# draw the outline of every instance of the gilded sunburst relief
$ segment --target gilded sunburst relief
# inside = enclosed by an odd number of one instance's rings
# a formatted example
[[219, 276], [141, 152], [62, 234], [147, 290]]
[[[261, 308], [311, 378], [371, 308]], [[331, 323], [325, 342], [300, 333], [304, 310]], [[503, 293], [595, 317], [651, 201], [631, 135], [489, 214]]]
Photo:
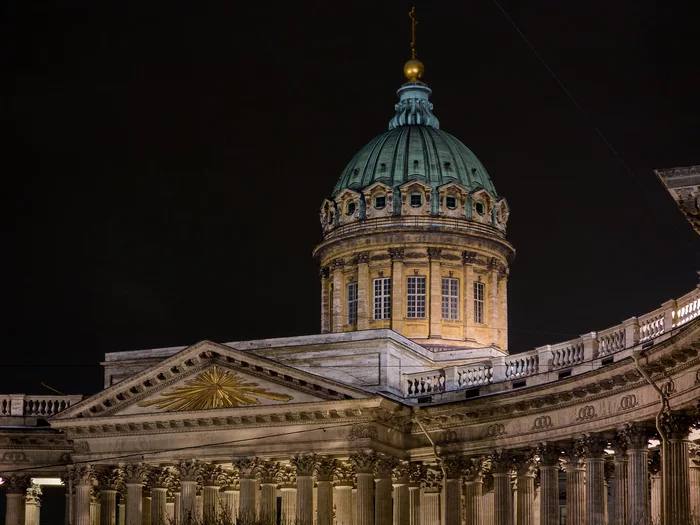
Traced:
[[161, 393], [162, 399], [158, 399], [140, 402], [138, 405], [142, 407], [155, 406], [159, 409], [170, 411], [202, 410], [260, 404], [259, 398], [285, 402], [293, 399], [291, 395], [270, 392], [265, 388], [259, 387], [257, 383], [247, 383], [234, 372], [224, 371], [214, 366], [212, 368], [197, 375], [193, 380], [185, 381], [185, 386], [179, 386], [169, 391]]

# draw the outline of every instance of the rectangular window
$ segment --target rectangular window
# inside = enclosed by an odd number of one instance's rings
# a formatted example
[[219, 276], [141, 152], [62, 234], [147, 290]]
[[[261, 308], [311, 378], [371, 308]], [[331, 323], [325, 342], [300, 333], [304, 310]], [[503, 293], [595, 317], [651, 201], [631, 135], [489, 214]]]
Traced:
[[410, 276], [407, 281], [407, 318], [425, 318], [426, 308], [426, 276]]
[[475, 323], [484, 323], [484, 283], [478, 282], [473, 282], [474, 296], [474, 319]]
[[391, 286], [391, 278], [378, 278], [373, 280], [374, 286], [374, 314], [373, 318], [376, 320], [385, 319], [389, 319], [391, 316], [391, 298], [390, 294]]
[[347, 285], [347, 324], [357, 324], [358, 310], [358, 283], [354, 282]]
[[459, 312], [459, 279], [453, 278], [442, 278], [442, 319], [459, 319], [458, 310]]

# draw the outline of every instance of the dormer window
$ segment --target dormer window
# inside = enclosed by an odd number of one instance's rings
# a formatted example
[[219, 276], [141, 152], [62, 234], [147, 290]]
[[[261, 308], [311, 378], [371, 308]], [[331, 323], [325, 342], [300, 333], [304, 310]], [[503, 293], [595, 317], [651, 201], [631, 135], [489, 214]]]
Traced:
[[457, 200], [456, 196], [452, 195], [448, 195], [447, 197], [446, 195], [446, 207], [449, 209], [453, 210], [457, 208]]
[[410, 194], [410, 206], [416, 208], [422, 206], [423, 201], [423, 197], [421, 193], [417, 192], [415, 192]]
[[375, 196], [374, 201], [374, 208], [380, 210], [380, 209], [384, 209], [386, 206], [386, 195], [381, 194], [383, 195], [379, 195]]
[[483, 201], [476, 201], [475, 205], [475, 209], [477, 213], [482, 217], [485, 213], [485, 205]]
[[346, 216], [350, 216], [354, 214], [356, 209], [356, 205], [354, 201], [349, 201], [346, 206]]

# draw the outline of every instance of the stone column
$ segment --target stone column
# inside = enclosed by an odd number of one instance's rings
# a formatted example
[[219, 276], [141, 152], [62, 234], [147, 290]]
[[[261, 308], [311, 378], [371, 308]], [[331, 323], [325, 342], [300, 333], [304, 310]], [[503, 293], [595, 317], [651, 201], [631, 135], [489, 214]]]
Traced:
[[[90, 514], [90, 525], [100, 525], [100, 495], [98, 491], [93, 487], [91, 491]], [[150, 521], [146, 524], [150, 525]]]
[[700, 446], [696, 445], [692, 446], [690, 455], [689, 472], [690, 497], [691, 517], [698, 523], [700, 523]]
[[441, 338], [442, 316], [442, 292], [441, 255], [441, 249], [432, 247], [427, 250], [429, 261], [429, 301], [428, 305], [429, 317], [429, 326], [430, 328], [429, 337], [434, 338]]
[[233, 479], [229, 479], [229, 484], [223, 487], [223, 493], [222, 516], [223, 518], [227, 519], [233, 523], [238, 514], [240, 491], [235, 487]]
[[651, 519], [653, 524], [661, 524], [662, 487], [660, 471], [651, 474], [650, 479], [650, 499]]
[[628, 475], [628, 465], [626, 441], [621, 433], [618, 433], [612, 444], [614, 452], [614, 475], [613, 498], [614, 509], [613, 512], [614, 519], [611, 525], [627, 525], [628, 497], [629, 488]]
[[272, 461], [261, 461], [257, 467], [257, 471], [261, 477], [261, 496], [259, 516], [261, 521], [268, 524], [275, 524], [277, 515], [276, 493], [277, 489], [277, 483], [276, 478], [280, 470], [280, 464]]
[[322, 267], [319, 271], [319, 276], [321, 280], [321, 326], [321, 333], [328, 333], [330, 330], [330, 310], [331, 306], [330, 293], [330, 283], [329, 279], [330, 275], [329, 267]]
[[390, 456], [381, 456], [376, 463], [375, 490], [375, 525], [392, 525], [392, 471], [398, 464], [398, 460]]
[[398, 333], [403, 333], [403, 327], [406, 310], [405, 302], [404, 263], [404, 248], [390, 248], [389, 253], [392, 263], [391, 288], [391, 328]]
[[60, 475], [61, 482], [65, 488], [65, 496], [64, 519], [64, 525], [71, 525], [73, 520], [72, 519], [72, 510], [74, 506], [73, 496], [72, 481], [72, 471]]
[[203, 518], [203, 512], [204, 506], [203, 497], [201, 489], [198, 489], [197, 492], [195, 501], [196, 503], [196, 518], [201, 521]]
[[180, 522], [184, 524], [189, 520], [195, 519], [197, 510], [196, 507], [197, 482], [197, 478], [200, 472], [201, 464], [196, 460], [185, 460], [178, 463], [177, 470], [180, 475]]
[[[90, 494], [95, 474], [91, 465], [80, 465], [73, 468], [73, 482], [75, 490], [75, 514], [74, 525], [90, 525], [90, 502], [91, 504]], [[139, 522], [133, 525], [142, 525]]]
[[[117, 519], [118, 525], [125, 525], [126, 521], [126, 507], [125, 503], [119, 503], [118, 506], [118, 515]], [[177, 521], [176, 524], [178, 523]]]
[[441, 470], [431, 470], [426, 473], [425, 480], [423, 484], [421, 507], [421, 521], [422, 525], [441, 525], [441, 518], [442, 514], [441, 509], [442, 475]]
[[24, 525], [21, 520], [22, 514], [22, 509], [26, 492], [30, 485], [30, 477], [26, 475], [14, 475], [4, 479], [3, 487], [6, 493], [6, 508], [5, 525]]
[[31, 483], [26, 492], [25, 515], [25, 525], [39, 525], [40, 521], [40, 514], [41, 504], [40, 500], [42, 493], [41, 487], [32, 483]]
[[410, 525], [411, 514], [409, 495], [409, 482], [410, 466], [408, 462], [403, 461], [399, 461], [395, 467], [393, 473], [392, 485], [393, 489], [393, 525]]
[[564, 467], [566, 471], [566, 494], [567, 516], [567, 525], [585, 525], [585, 505], [586, 501], [585, 486], [585, 466], [579, 452], [578, 447], [571, 447], [566, 450]]
[[494, 480], [492, 475], [490, 472], [483, 475], [482, 498], [482, 523], [485, 525], [494, 525]]
[[605, 476], [604, 507], [605, 525], [614, 525], [613, 502], [613, 496], [612, 491], [614, 480], [614, 465], [612, 456], [606, 456], [605, 466], [604, 468]]
[[167, 497], [167, 490], [166, 493], [166, 519], [165, 523], [175, 523], [175, 497]]
[[540, 521], [541, 525], [559, 525], [559, 489], [558, 484], [560, 449], [556, 444], [548, 443], [543, 443], [538, 449], [538, 454], [540, 458], [539, 470], [540, 472]]
[[473, 459], [466, 462], [463, 470], [465, 485], [465, 495], [466, 525], [482, 525], [483, 521], [483, 513], [482, 509], [483, 497], [483, 463], [481, 459]]
[[344, 288], [343, 270], [345, 263], [343, 259], [334, 259], [331, 264], [332, 270], [332, 282], [333, 286], [332, 295], [332, 332], [341, 332], [344, 324], [345, 324], [345, 317], [343, 314], [343, 302]]
[[537, 466], [531, 454], [518, 456], [515, 463], [516, 469], [517, 504], [516, 521], [517, 525], [535, 525], [535, 517], [534, 513], [535, 509], [535, 479]]
[[100, 525], [116, 525], [116, 508], [117, 491], [116, 487], [112, 488], [113, 486], [101, 484], [100, 491]]
[[[338, 466], [338, 461], [325, 457], [319, 457], [316, 466], [317, 500], [317, 525], [334, 525], [333, 520], [333, 510], [334, 506], [333, 495], [333, 479], [334, 473]], [[369, 255], [366, 259], [369, 260]]]
[[255, 469], [257, 465], [257, 458], [242, 458], [240, 459], [235, 459], [233, 463], [239, 474], [240, 478], [239, 511], [239, 517], [246, 523], [250, 523], [257, 517], [256, 504], [256, 490]]
[[369, 451], [352, 454], [351, 459], [355, 468], [356, 481], [357, 487], [354, 518], [356, 525], [375, 525], [374, 492], [374, 469], [378, 459], [375, 451]]
[[662, 415], [662, 426], [667, 439], [666, 451], [668, 455], [667, 459], [662, 457], [663, 465], [664, 517], [664, 525], [681, 525], [690, 523], [691, 512], [690, 505], [689, 464], [688, 460], [689, 450], [688, 435], [693, 424], [698, 420], [694, 417], [668, 411]]
[[444, 525], [461, 525], [462, 517], [462, 475], [467, 463], [465, 459], [459, 456], [446, 456], [441, 459], [443, 471], [445, 472], [446, 477], [443, 488], [444, 501], [442, 507], [444, 510]]
[[497, 342], [501, 349], [507, 348], [508, 344], [508, 335], [507, 337], [508, 323], [507, 294], [507, 286], [509, 271], [507, 267], [499, 263], [497, 273], [497, 277], [496, 281], [498, 286], [497, 293], [498, 317], [498, 325], [497, 323], [498, 333]]
[[[147, 477], [151, 492], [150, 505], [150, 523], [157, 525], [164, 525], [167, 514], [167, 489], [172, 486], [173, 480], [173, 473], [169, 468], [159, 467], [151, 467], [148, 471]], [[145, 506], [144, 508], [144, 516], [145, 514]]]
[[142, 525], [151, 525], [151, 510], [152, 500], [150, 488], [144, 488], [142, 491]]
[[302, 454], [293, 456], [291, 462], [296, 469], [297, 501], [296, 515], [297, 525], [313, 525], [314, 520], [313, 509], [313, 475], [317, 461], [315, 454]]
[[174, 504], [173, 517], [175, 525], [181, 525], [181, 487], [178, 479], [177, 484], [173, 490], [173, 496]]
[[372, 292], [369, 271], [369, 263], [370, 257], [369, 252], [361, 252], [357, 254], [358, 268], [358, 322], [357, 326], [358, 330], [364, 330], [369, 329], [371, 314], [372, 316]]
[[628, 498], [627, 502], [628, 524], [646, 523], [650, 516], [650, 511], [648, 487], [647, 447], [649, 434], [649, 428], [635, 423], [626, 425], [620, 432], [627, 448], [628, 466]]
[[586, 525], [606, 525], [607, 519], [605, 513], [605, 448], [608, 442], [600, 436], [588, 435], [578, 443], [585, 466], [585, 521]]
[[493, 477], [494, 479], [494, 525], [512, 525], [513, 521], [512, 511], [513, 507], [511, 489], [511, 472], [513, 468], [513, 458], [507, 451], [497, 450], [491, 457]]
[[409, 466], [409, 485], [408, 489], [409, 493], [409, 525], [421, 525], [421, 484], [426, 481], [427, 467], [419, 462], [411, 462]]
[[352, 463], [345, 463], [339, 465], [335, 472], [336, 481], [334, 489], [334, 495], [335, 517], [336, 525], [353, 525], [353, 519], [352, 494], [355, 475], [354, 469]]

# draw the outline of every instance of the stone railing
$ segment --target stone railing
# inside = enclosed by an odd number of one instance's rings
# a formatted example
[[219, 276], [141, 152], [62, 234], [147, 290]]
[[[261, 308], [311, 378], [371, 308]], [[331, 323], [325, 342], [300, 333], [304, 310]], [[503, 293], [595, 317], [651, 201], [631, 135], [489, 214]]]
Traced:
[[82, 396], [78, 395], [69, 396], [51, 395], [0, 394], [0, 417], [23, 416], [46, 418], [54, 415], [66, 409], [82, 400]]
[[[599, 368], [629, 355], [629, 349], [671, 335], [672, 331], [700, 317], [700, 287], [677, 299], [668, 301], [659, 308], [641, 316], [631, 318], [618, 325], [596, 332], [585, 334], [575, 339], [525, 352], [494, 359], [489, 361], [403, 375], [403, 392], [407, 399], [481, 387], [493, 387], [484, 389], [485, 393], [508, 388], [540, 384]], [[505, 383], [500, 388], [496, 383]]]

